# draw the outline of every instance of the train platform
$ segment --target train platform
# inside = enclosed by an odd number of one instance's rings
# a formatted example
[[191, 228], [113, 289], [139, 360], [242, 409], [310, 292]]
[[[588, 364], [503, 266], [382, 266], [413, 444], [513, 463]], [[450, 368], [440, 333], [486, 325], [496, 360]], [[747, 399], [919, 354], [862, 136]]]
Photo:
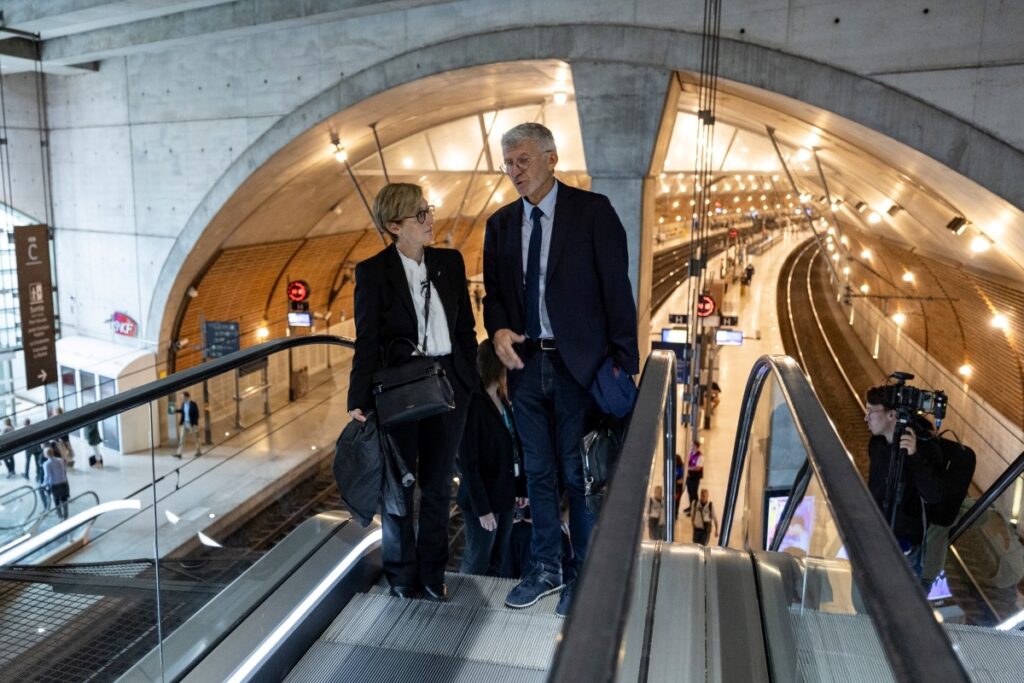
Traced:
[[[778, 319], [776, 284], [785, 259], [810, 236], [808, 231], [793, 229], [773, 231], [773, 242], [757, 255], [750, 257], [756, 271], [750, 287], [731, 282], [719, 307], [724, 315], [737, 315], [740, 321], [736, 328], [744, 331], [743, 345], [731, 347], [717, 347], [715, 380], [721, 387], [720, 403], [712, 416], [710, 429], [699, 429], [698, 434], [704, 456], [704, 476], [700, 487], [707, 488], [721, 520], [720, 508], [725, 497], [735, 435], [747, 376], [756, 359], [764, 354], [785, 354]], [[684, 282], [651, 317], [651, 339], [660, 339], [661, 328], [670, 327], [668, 317], [670, 313], [684, 313], [688, 310], [687, 288]], [[681, 425], [677, 435], [677, 451], [684, 459], [690, 450], [691, 437], [688, 427]], [[675, 539], [680, 542], [691, 542], [692, 527], [688, 519], [682, 516], [677, 520]], [[723, 254], [709, 260], [708, 273], [719, 271]], [[686, 504], [686, 495], [684, 491], [683, 508]]]

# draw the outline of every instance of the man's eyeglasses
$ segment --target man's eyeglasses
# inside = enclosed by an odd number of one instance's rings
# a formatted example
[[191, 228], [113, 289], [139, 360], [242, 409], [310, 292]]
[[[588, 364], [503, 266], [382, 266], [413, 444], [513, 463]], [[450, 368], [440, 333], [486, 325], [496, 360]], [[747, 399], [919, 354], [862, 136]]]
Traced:
[[[535, 156], [524, 155], [514, 160], [510, 159], [505, 159], [503, 164], [499, 167], [502, 172], [508, 175], [512, 175], [516, 170], [521, 171], [528, 169], [533, 161], [539, 157]], [[545, 150], [544, 153], [548, 153], [554, 150]]]
[[435, 205], [428, 205], [425, 209], [421, 209], [412, 215], [395, 219], [394, 222], [399, 223], [409, 218], [416, 218], [417, 222], [422, 225], [426, 222], [427, 215], [433, 215], [435, 211]]
[[881, 408], [866, 410], [866, 415], [870, 415], [874, 414], [885, 413], [890, 409], [886, 409], [885, 407]]

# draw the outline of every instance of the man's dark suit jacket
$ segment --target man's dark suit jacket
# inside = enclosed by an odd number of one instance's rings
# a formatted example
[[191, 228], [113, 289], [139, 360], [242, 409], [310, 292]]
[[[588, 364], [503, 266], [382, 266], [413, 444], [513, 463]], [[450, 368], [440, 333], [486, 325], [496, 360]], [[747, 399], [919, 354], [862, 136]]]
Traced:
[[[629, 374], [639, 374], [636, 309], [628, 276], [628, 258], [625, 230], [607, 197], [559, 183], [546, 274], [545, 300], [552, 330], [561, 356], [570, 372], [581, 386], [589, 388], [598, 369], [608, 355]], [[498, 329], [507, 328], [524, 335], [524, 275], [522, 249], [523, 202], [521, 198], [495, 212], [488, 220], [484, 245], [485, 325], [491, 337]]]
[[[354, 304], [356, 336], [348, 397], [348, 410], [361, 409], [365, 412], [373, 409], [372, 374], [382, 366], [382, 354], [392, 340], [404, 338], [418, 344], [417, 317], [405, 272], [396, 246], [392, 244], [374, 256], [357, 265]], [[452, 347], [452, 362], [457, 376], [450, 381], [460, 381], [468, 393], [479, 383], [476, 367], [477, 344], [474, 318], [468, 294], [464, 263], [461, 255], [457, 250], [426, 247], [424, 257], [428, 275], [445, 310]], [[391, 357], [392, 364], [404, 361], [411, 355], [412, 348], [409, 344], [399, 343], [394, 345]]]
[[184, 424], [186, 415], [185, 414], [186, 407], [188, 411], [188, 415], [187, 415], [190, 425], [197, 426], [199, 419], [199, 412], [197, 403], [194, 400], [190, 399], [187, 403], [183, 403], [181, 408], [176, 411], [179, 415], [179, 425]]

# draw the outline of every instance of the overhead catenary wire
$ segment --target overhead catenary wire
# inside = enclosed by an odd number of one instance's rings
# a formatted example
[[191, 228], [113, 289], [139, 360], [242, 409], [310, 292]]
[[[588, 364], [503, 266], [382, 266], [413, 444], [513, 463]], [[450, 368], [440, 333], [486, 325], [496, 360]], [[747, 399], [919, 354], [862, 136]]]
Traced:
[[708, 218], [708, 209], [713, 188], [714, 134], [718, 81], [719, 45], [721, 26], [721, 0], [704, 0], [704, 10], [698, 94], [697, 129], [694, 169], [693, 212], [691, 217], [690, 258], [687, 297], [689, 304], [688, 341], [691, 346], [690, 369], [688, 388], [690, 411], [691, 440], [696, 440], [698, 435], [701, 369], [703, 358], [703, 318], [697, 315], [698, 303], [706, 290], [706, 268], [709, 234], [711, 222]]

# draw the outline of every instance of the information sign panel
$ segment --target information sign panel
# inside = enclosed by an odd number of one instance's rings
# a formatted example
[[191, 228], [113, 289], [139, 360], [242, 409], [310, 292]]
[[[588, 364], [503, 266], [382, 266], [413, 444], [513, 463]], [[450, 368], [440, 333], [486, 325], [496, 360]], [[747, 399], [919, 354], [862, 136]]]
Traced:
[[222, 357], [238, 351], [240, 348], [239, 323], [232, 321], [204, 321], [202, 326], [203, 338], [203, 345], [206, 358], [211, 359]]
[[691, 345], [687, 343], [679, 343], [660, 341], [651, 341], [652, 349], [660, 349], [669, 350], [675, 352], [676, 358], [676, 380], [678, 384], [688, 384], [689, 380], [689, 374]]
[[57, 380], [57, 366], [48, 227], [44, 225], [14, 227], [17, 274], [20, 304], [22, 339], [27, 387], [31, 389]]

